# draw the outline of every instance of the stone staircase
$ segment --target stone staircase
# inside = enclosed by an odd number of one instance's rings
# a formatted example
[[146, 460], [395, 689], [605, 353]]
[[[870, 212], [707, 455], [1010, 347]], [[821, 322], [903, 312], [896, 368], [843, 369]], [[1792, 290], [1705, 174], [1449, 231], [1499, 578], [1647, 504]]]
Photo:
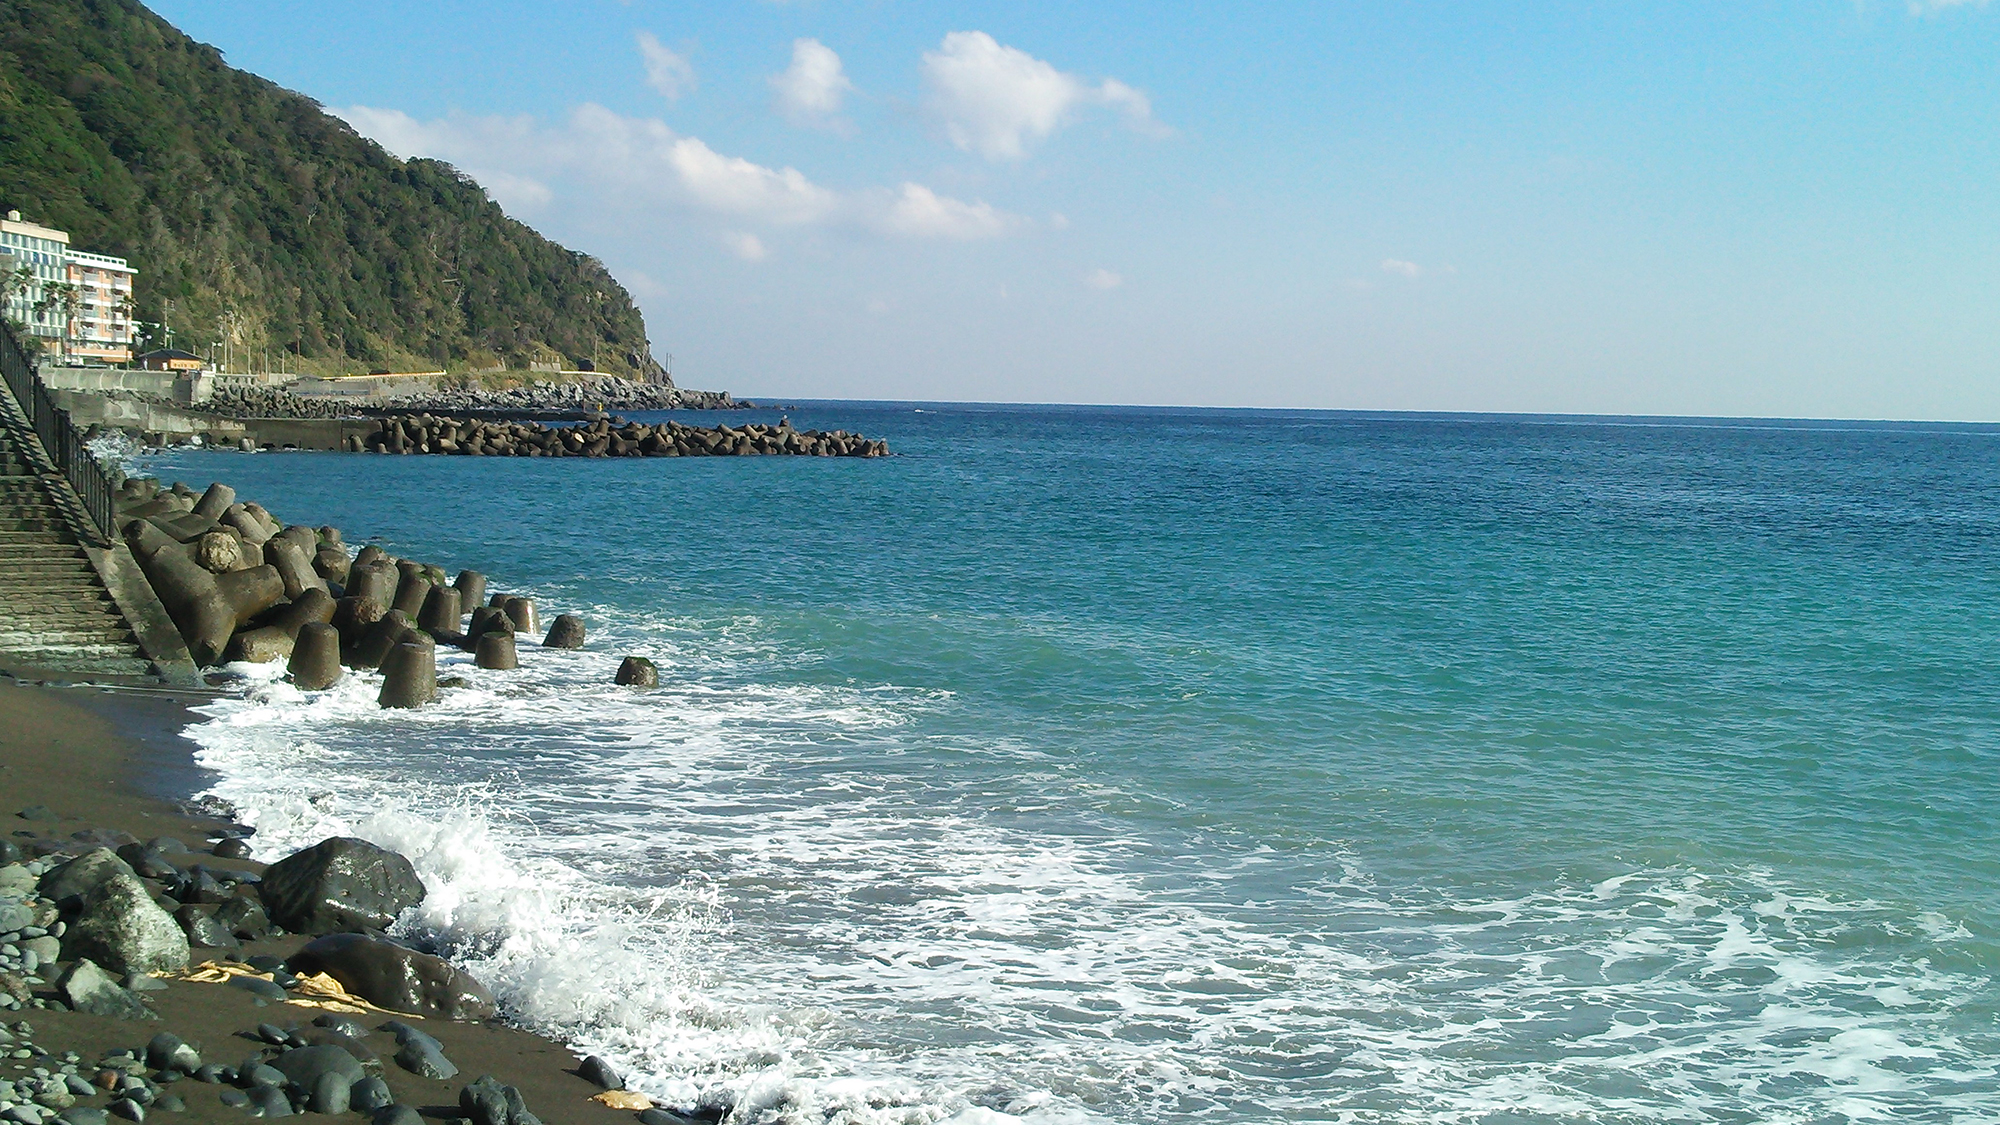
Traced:
[[47, 474], [46, 457], [9, 394], [0, 387], [0, 667], [127, 676], [145, 676], [152, 665], [72, 528], [80, 513], [64, 482]]

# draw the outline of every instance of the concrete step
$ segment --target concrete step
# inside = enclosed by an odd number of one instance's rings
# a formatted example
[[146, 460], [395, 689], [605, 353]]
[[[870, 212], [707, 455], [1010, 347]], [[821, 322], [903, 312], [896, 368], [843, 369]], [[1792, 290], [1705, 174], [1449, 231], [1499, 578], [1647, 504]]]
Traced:
[[83, 560], [68, 562], [55, 560], [48, 563], [19, 563], [12, 565], [0, 564], [0, 589], [19, 589], [49, 587], [77, 590], [87, 589], [102, 590], [102, 585]]
[[66, 569], [74, 569], [78, 566], [88, 568], [87, 556], [74, 544], [0, 545], [0, 578], [18, 568], [32, 568], [64, 563]]
[[0, 618], [0, 635], [31, 636], [48, 638], [82, 636], [102, 637], [119, 640], [132, 636], [130, 629], [116, 615], [97, 614], [31, 619], [16, 619]]
[[98, 608], [87, 603], [82, 605], [64, 607], [59, 610], [50, 610], [34, 613], [20, 611], [17, 607], [10, 607], [10, 612], [0, 613], [0, 631], [16, 632], [31, 631], [45, 622], [71, 627], [100, 627], [110, 624], [126, 627], [114, 604], [106, 604]]
[[80, 583], [93, 584], [95, 572], [91, 570], [87, 561], [80, 557], [52, 555], [24, 556], [12, 558], [0, 558], [0, 583], [38, 579], [63, 578], [74, 576]]
[[43, 616], [56, 617], [88, 617], [99, 618], [118, 613], [114, 601], [95, 599], [87, 590], [73, 595], [26, 593], [0, 598], [0, 620], [14, 620], [33, 621]]
[[13, 651], [25, 647], [38, 647], [44, 649], [72, 648], [83, 646], [137, 649], [137, 637], [128, 629], [109, 629], [77, 628], [67, 629], [22, 631], [14, 630], [0, 631], [0, 651]]
[[143, 675], [148, 671], [149, 663], [136, 645], [107, 644], [57, 648], [43, 647], [0, 646], [0, 664], [18, 663], [38, 668], [71, 669], [114, 675]]
[[94, 572], [86, 569], [80, 560], [74, 569], [59, 569], [47, 567], [30, 567], [10, 568], [0, 565], [0, 591], [39, 591], [46, 590], [80, 594], [89, 591], [94, 597], [104, 589]]

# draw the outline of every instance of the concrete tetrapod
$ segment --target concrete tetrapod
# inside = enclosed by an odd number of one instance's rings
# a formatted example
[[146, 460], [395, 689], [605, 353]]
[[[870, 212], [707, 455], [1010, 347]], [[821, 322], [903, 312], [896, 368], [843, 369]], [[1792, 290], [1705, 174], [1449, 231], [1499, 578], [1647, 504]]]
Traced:
[[327, 582], [344, 586], [348, 583], [351, 568], [351, 561], [342, 549], [336, 546], [323, 545], [314, 552], [312, 562], [315, 570]]
[[475, 666], [482, 669], [509, 670], [519, 667], [515, 635], [510, 631], [491, 631], [478, 636], [475, 642]]
[[502, 608], [513, 621], [517, 632], [533, 633], [539, 630], [535, 604], [532, 598], [511, 596], [505, 600]]
[[343, 650], [343, 661], [346, 662], [346, 651], [350, 650], [362, 640], [371, 626], [388, 612], [386, 606], [372, 598], [349, 596], [341, 599], [336, 605], [336, 612], [331, 622], [340, 633]]
[[561, 614], [555, 619], [543, 642], [544, 648], [575, 649], [583, 647], [585, 640], [585, 628], [583, 620], [578, 616], [570, 614]]
[[215, 587], [234, 611], [238, 628], [248, 625], [254, 618], [284, 599], [284, 584], [276, 568], [268, 564], [215, 576]]
[[470, 623], [467, 629], [468, 643], [476, 643], [477, 638], [487, 632], [502, 631], [511, 633], [515, 631], [513, 622], [501, 609], [488, 606], [482, 606], [473, 610]]
[[308, 589], [326, 590], [326, 580], [313, 567], [310, 554], [300, 548], [294, 537], [280, 535], [267, 542], [264, 547], [265, 561], [276, 568], [283, 582], [286, 597], [295, 600]]
[[468, 569], [460, 571], [454, 582], [454, 587], [460, 592], [460, 605], [461, 613], [468, 613], [482, 605], [485, 595], [486, 579], [482, 573]]
[[380, 706], [387, 708], [415, 708], [434, 701], [437, 696], [437, 682], [434, 647], [414, 641], [408, 641], [395, 645], [382, 665], [384, 680], [378, 699]]
[[212, 483], [193, 509], [193, 514], [213, 520], [219, 520], [235, 502], [235, 493], [233, 489], [220, 483]]
[[358, 669], [372, 669], [380, 667], [396, 645], [417, 635], [407, 615], [397, 610], [390, 610], [374, 623], [360, 641], [352, 647], [348, 665]]
[[357, 560], [349, 569], [345, 590], [346, 596], [370, 598], [386, 608], [392, 606], [398, 582], [398, 576], [394, 568], [385, 566], [377, 562], [363, 563]]
[[456, 634], [462, 621], [460, 606], [461, 593], [457, 588], [446, 586], [436, 586], [429, 591], [418, 618], [418, 627], [434, 634]]
[[420, 614], [432, 585], [419, 573], [414, 573], [408, 569], [402, 569], [396, 595], [391, 603], [392, 607], [414, 618]]
[[307, 623], [331, 621], [337, 608], [332, 598], [324, 590], [308, 589], [296, 600], [279, 608], [267, 619], [268, 623], [258, 628], [238, 631], [225, 652], [225, 660], [261, 663], [287, 658], [292, 652], [294, 641], [300, 629]]
[[295, 686], [301, 690], [312, 691], [326, 690], [339, 681], [343, 674], [340, 662], [339, 633], [330, 623], [311, 622], [301, 628], [293, 648], [288, 668]]
[[615, 675], [615, 683], [622, 686], [647, 687], [657, 687], [659, 683], [657, 667], [650, 659], [628, 655], [622, 662]]

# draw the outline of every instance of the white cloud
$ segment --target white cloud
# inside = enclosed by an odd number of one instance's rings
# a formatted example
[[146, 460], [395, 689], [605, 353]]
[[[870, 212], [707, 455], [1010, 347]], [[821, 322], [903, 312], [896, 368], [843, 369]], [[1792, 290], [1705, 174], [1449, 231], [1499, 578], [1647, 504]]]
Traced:
[[1123, 276], [1106, 268], [1099, 268], [1086, 275], [1083, 280], [1085, 285], [1091, 288], [1103, 291], [1107, 291], [1121, 287], [1124, 282]]
[[733, 231], [723, 232], [722, 238], [723, 244], [737, 257], [747, 262], [760, 262], [768, 256], [768, 251], [761, 239], [752, 233]]
[[947, 33], [938, 49], [924, 54], [921, 72], [927, 89], [926, 108], [941, 125], [952, 145], [996, 161], [1024, 159], [1030, 143], [1043, 140], [1071, 121], [1079, 110], [1093, 105], [1118, 110], [1139, 131], [1156, 134], [1166, 131], [1153, 117], [1149, 100], [1142, 92], [1111, 78], [1094, 86], [1016, 48], [1001, 45], [984, 31]]
[[712, 210], [751, 217], [782, 224], [810, 223], [826, 217], [836, 206], [835, 194], [814, 184], [795, 168], [772, 169], [745, 159], [720, 155], [696, 137], [682, 137], [672, 143], [666, 157], [691, 199]]
[[1408, 278], [1420, 277], [1423, 272], [1422, 267], [1413, 262], [1394, 259], [1386, 259], [1380, 263], [1380, 268], [1385, 272]]
[[959, 240], [971, 240], [995, 237], [1029, 224], [1025, 219], [1002, 212], [983, 202], [969, 203], [940, 195], [920, 184], [907, 182], [872, 216], [871, 225], [885, 233], [916, 237], [935, 237]]
[[647, 83], [669, 101], [676, 101], [684, 94], [694, 89], [697, 84], [695, 72], [686, 58], [665, 46], [651, 33], [641, 31], [636, 38], [647, 76]]
[[843, 193], [817, 184], [796, 168], [769, 166], [717, 152], [699, 138], [679, 134], [659, 119], [625, 117], [593, 103], [576, 107], [565, 121], [550, 124], [528, 117], [473, 117], [461, 113], [422, 122], [401, 111], [359, 106], [336, 110], [337, 115], [399, 156], [447, 160], [471, 175], [511, 209], [556, 205], [602, 212], [649, 214], [664, 205], [722, 216], [734, 221], [783, 226], [845, 227], [895, 237], [965, 240], [991, 238], [1033, 227], [1032, 221], [979, 201], [968, 202], [939, 194], [918, 183]]
[[837, 118], [845, 97], [855, 89], [845, 74], [839, 55], [816, 39], [801, 38], [794, 41], [791, 65], [784, 71], [769, 78], [778, 110], [792, 123], [817, 127], [844, 129], [846, 123]]

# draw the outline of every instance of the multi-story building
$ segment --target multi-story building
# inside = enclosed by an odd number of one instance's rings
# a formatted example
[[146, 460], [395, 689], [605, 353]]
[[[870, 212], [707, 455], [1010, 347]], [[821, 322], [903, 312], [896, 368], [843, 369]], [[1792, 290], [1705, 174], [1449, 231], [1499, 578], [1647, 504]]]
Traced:
[[[124, 259], [71, 249], [67, 232], [25, 221], [19, 211], [9, 211], [0, 222], [0, 269], [11, 273], [24, 267], [30, 272], [24, 283], [9, 282], [4, 309], [6, 318], [25, 326], [30, 334], [53, 342], [67, 359], [124, 362], [131, 360], [136, 331], [131, 304], [135, 271]], [[50, 286], [60, 283], [72, 287], [76, 298], [73, 302], [47, 302]]]
[[69, 252], [69, 237], [67, 232], [24, 221], [19, 211], [8, 211], [4, 220], [0, 220], [0, 249], [6, 256], [0, 259], [0, 268], [11, 274], [25, 267], [30, 273], [25, 283], [12, 281], [7, 285], [6, 317], [26, 327], [30, 335], [59, 341], [64, 336], [64, 312], [56, 308], [37, 309], [49, 284], [67, 281], [66, 257]]
[[80, 359], [122, 363], [132, 359], [135, 328], [133, 317], [133, 285], [137, 272], [122, 258], [73, 250], [66, 255], [67, 281], [76, 288], [81, 298], [77, 306], [78, 315], [71, 321], [68, 352], [72, 360]]

